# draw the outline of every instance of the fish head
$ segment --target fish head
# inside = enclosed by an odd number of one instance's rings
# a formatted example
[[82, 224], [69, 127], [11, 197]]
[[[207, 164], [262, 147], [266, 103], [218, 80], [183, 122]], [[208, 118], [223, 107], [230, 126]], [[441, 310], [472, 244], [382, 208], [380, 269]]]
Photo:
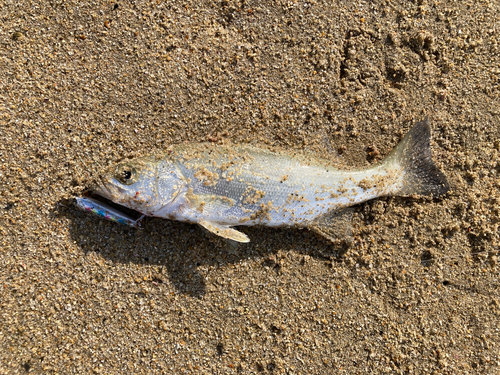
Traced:
[[97, 186], [93, 189], [96, 193], [118, 204], [145, 214], [150, 215], [155, 212], [160, 204], [157, 188], [157, 168], [158, 162], [155, 157], [150, 157], [139, 158], [117, 164], [110, 167], [101, 174], [98, 179]]

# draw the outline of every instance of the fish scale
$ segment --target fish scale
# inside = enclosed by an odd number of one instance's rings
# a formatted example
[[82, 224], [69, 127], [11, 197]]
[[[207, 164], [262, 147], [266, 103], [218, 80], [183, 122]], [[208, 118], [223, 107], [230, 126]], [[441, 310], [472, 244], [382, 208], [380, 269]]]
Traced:
[[[379, 165], [365, 170], [338, 171], [330, 162], [309, 157], [302, 163], [286, 153], [277, 153], [263, 152], [252, 147], [238, 146], [232, 153], [239, 155], [233, 165], [223, 171], [219, 166], [227, 164], [232, 160], [226, 147], [211, 148], [210, 154], [187, 161], [181, 156], [176, 163], [182, 175], [189, 179], [194, 195], [207, 196], [226, 197], [235, 201], [233, 206], [220, 206], [220, 199], [211, 201], [212, 205], [205, 205], [204, 214], [211, 220], [226, 224], [234, 224], [236, 219], [239, 225], [296, 226], [306, 226], [327, 212], [381, 195], [381, 186], [370, 189], [362, 189], [356, 184], [361, 180], [375, 177], [382, 178], [389, 175], [385, 165]], [[202, 167], [213, 177], [213, 184], [195, 177]], [[248, 197], [261, 191], [264, 195], [255, 202], [245, 202]], [[266, 214], [254, 219], [250, 217], [263, 209], [267, 210]], [[176, 154], [184, 155], [186, 146], [176, 148]], [[388, 185], [393, 191], [398, 188], [396, 181], [392, 181]], [[228, 181], [227, 175], [237, 176]], [[401, 179], [399, 174], [395, 179]]]

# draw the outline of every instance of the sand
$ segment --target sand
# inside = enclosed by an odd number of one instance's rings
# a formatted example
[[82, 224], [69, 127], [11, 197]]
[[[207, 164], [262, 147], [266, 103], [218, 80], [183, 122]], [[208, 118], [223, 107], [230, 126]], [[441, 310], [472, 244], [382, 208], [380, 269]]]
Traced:
[[[369, 373], [442, 374], [496, 374], [500, 372], [500, 290], [499, 286], [500, 154], [500, 4], [496, 1], [276, 1], [210, 1], [104, 2], [53, 1], [37, 2], [7, 0], [0, 2], [0, 374], [162, 373], [167, 374], [365, 374]], [[431, 119], [433, 158], [448, 177], [453, 189], [443, 197], [382, 198], [357, 206], [353, 219], [354, 243], [351, 248], [336, 247], [306, 230], [258, 228], [242, 228], [252, 242], [234, 247], [211, 237], [197, 226], [148, 217], [140, 231], [77, 211], [70, 199], [81, 194], [98, 171], [123, 157], [160, 152], [174, 143], [201, 141], [299, 149], [359, 168], [382, 159], [415, 122], [427, 116]]]

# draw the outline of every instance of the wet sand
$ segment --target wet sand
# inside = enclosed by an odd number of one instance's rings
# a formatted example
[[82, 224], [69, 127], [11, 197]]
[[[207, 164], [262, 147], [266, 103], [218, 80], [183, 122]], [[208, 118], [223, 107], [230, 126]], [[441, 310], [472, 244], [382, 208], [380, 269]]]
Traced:
[[[500, 7], [498, 2], [388, 2], [292, 2], [222, 1], [94, 2], [84, 5], [75, 1], [20, 2], [8, 0], [0, 4], [0, 374], [100, 373], [231, 374], [355, 374], [378, 373], [495, 374], [500, 372], [500, 291], [499, 284], [500, 160]], [[433, 158], [448, 177], [453, 189], [442, 198], [385, 198], [359, 205], [353, 218], [354, 244], [350, 249], [335, 246], [305, 230], [242, 228], [252, 242], [234, 248], [192, 225], [148, 217], [141, 231], [102, 220], [74, 208], [70, 198], [80, 195], [99, 170], [124, 157], [160, 152], [173, 143], [200, 141], [241, 143], [301, 150], [341, 161], [351, 167], [362, 167], [382, 159], [415, 122], [428, 115], [431, 121]]]

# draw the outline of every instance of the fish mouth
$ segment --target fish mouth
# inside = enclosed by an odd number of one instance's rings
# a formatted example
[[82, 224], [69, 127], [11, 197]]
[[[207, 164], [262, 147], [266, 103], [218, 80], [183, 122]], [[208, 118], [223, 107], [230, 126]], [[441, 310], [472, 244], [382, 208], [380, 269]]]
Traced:
[[127, 192], [120, 187], [106, 180], [103, 176], [99, 176], [95, 184], [92, 189], [93, 193], [103, 197], [111, 201], [115, 202], [121, 200], [118, 198]]
[[119, 196], [120, 192], [120, 188], [111, 184], [105, 180], [104, 176], [98, 176], [95, 181], [84, 194], [86, 196], [91, 197], [111, 207], [116, 209], [125, 214], [128, 215], [134, 219], [137, 219], [142, 213], [133, 209], [116, 202], [114, 198]]
[[[142, 209], [137, 209], [133, 197], [129, 197], [129, 192], [125, 189], [108, 180], [102, 176], [97, 177], [93, 186], [89, 189], [92, 195], [95, 195], [111, 202], [115, 205], [123, 208], [133, 210], [133, 211], [145, 214]], [[148, 204], [143, 207], [148, 210], [151, 206], [157, 206], [159, 198], [155, 195], [154, 199], [148, 200]]]
[[93, 193], [101, 196], [110, 200], [113, 195], [110, 188], [107, 185], [102, 176], [99, 176], [96, 183], [91, 189]]

